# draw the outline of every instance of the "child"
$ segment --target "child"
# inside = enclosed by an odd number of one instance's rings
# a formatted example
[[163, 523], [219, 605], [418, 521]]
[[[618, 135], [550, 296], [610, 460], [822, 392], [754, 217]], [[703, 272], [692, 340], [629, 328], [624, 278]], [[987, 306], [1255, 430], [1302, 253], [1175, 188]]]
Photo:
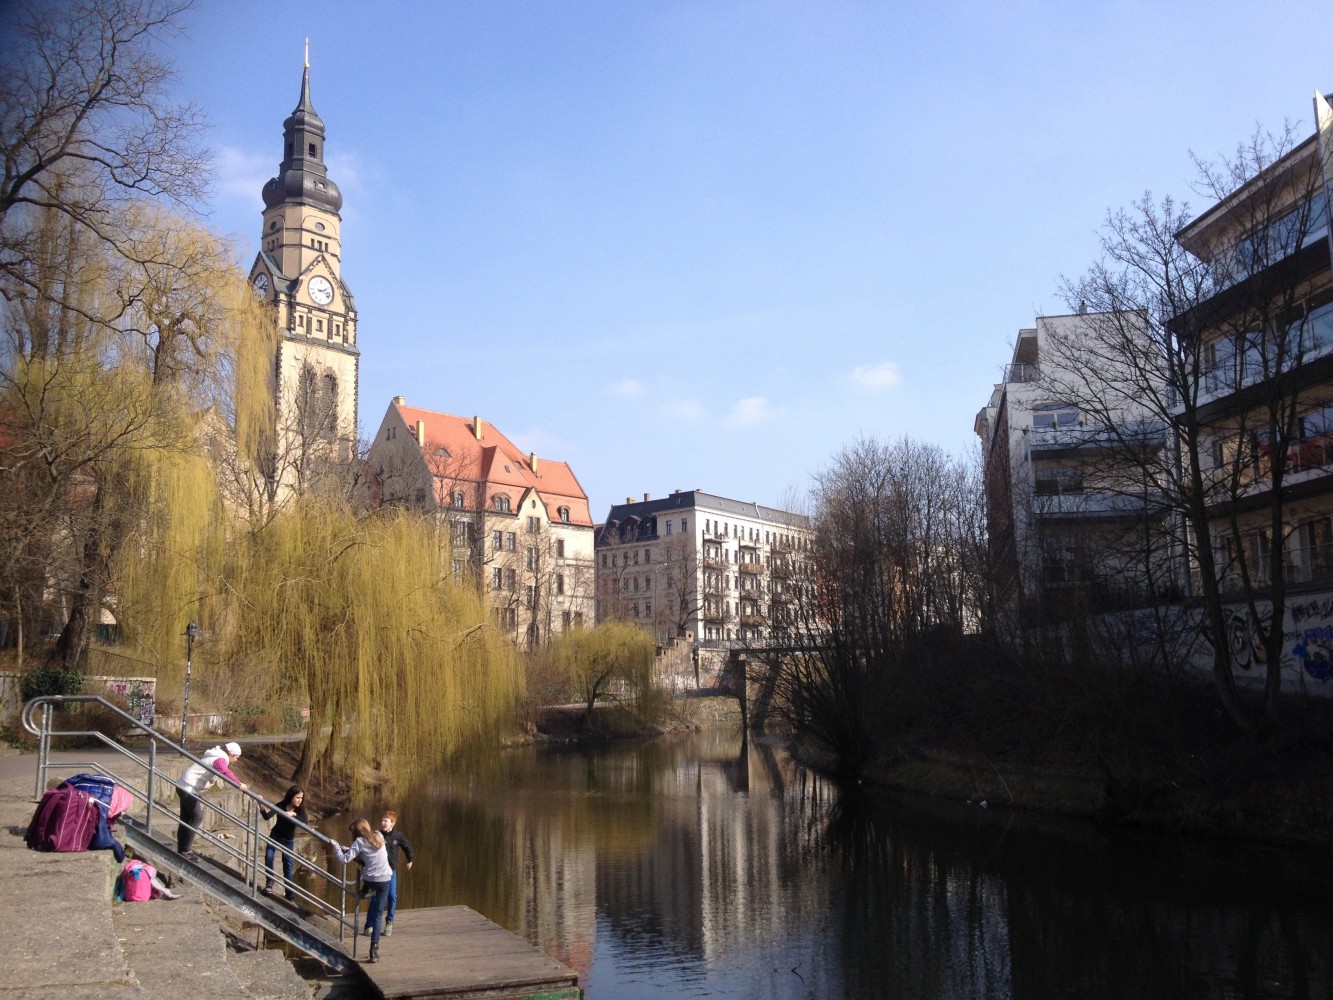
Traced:
[[368, 959], [369, 963], [379, 962], [378, 947], [381, 930], [381, 918], [392, 877], [383, 836], [372, 828], [367, 820], [359, 818], [348, 829], [357, 835], [351, 846], [345, 849], [335, 842], [331, 845], [338, 859], [345, 864], [356, 860], [363, 864], [362, 877], [371, 894], [367, 917], [367, 930], [371, 935], [371, 945]]
[[191, 849], [197, 831], [204, 818], [204, 810], [199, 798], [202, 792], [225, 779], [236, 785], [243, 791], [249, 787], [237, 778], [230, 768], [242, 755], [241, 747], [234, 740], [223, 747], [215, 746], [203, 754], [200, 763], [190, 763], [177, 783], [176, 789], [180, 804], [180, 821], [177, 834], [177, 852], [188, 861], [196, 862], [200, 859]]
[[291, 785], [274, 811], [261, 807], [261, 814], [265, 820], [277, 816], [270, 834], [273, 843], [267, 843], [265, 851], [265, 867], [268, 873], [261, 891], [267, 895], [273, 890], [274, 855], [280, 846], [285, 849], [282, 855], [282, 863], [285, 888], [284, 895], [287, 900], [294, 900], [295, 894], [292, 883], [295, 866], [293, 853], [296, 828], [295, 819], [307, 824], [307, 815], [304, 805], [304, 791], [300, 785]]
[[383, 933], [386, 937], [392, 934], [394, 917], [396, 912], [398, 880], [398, 855], [400, 847], [407, 860], [405, 865], [408, 870], [412, 867], [414, 856], [410, 843], [403, 833], [395, 829], [398, 816], [394, 810], [386, 810], [381, 819], [380, 829], [384, 836], [390, 866], [393, 872], [388, 892], [385, 924]]

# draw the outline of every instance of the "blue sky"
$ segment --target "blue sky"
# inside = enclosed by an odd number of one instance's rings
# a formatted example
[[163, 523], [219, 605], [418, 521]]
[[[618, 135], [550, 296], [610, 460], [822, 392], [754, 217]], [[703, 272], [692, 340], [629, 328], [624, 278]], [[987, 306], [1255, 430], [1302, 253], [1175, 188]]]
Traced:
[[973, 420], [1009, 357], [1015, 333], [1040, 315], [1067, 311], [1057, 292], [1060, 275], [1078, 275], [1096, 258], [1096, 233], [1106, 213], [1150, 191], [1192, 201], [1193, 154], [1215, 159], [1263, 125], [1278, 130], [1288, 118], [1309, 134], [1312, 90], [1333, 88], [1328, 32], [1318, 5], [1280, 3], [1015, 3], [355, 2], [207, 2], [187, 16], [187, 37], [172, 43], [181, 94], [205, 108], [218, 167], [209, 222], [235, 237], [245, 266], [257, 250], [262, 185], [281, 159], [282, 121], [297, 103], [305, 37], [309, 36], [313, 102], [326, 124], [329, 171], [343, 191], [343, 274], [358, 303], [362, 432], [373, 434], [391, 399], [493, 422], [521, 448], [572, 463], [598, 518], [624, 497], [697, 488], [743, 500], [779, 504], [857, 437], [912, 437], [961, 455], [974, 447]]

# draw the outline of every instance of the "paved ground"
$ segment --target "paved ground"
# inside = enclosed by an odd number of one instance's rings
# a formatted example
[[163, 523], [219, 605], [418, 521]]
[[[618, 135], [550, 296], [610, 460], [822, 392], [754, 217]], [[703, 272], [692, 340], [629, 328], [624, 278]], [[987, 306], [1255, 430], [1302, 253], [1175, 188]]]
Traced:
[[[7, 914], [4, 974], [0, 978], [0, 1000], [35, 1000], [166, 997], [201, 1000], [301, 1000], [331, 995], [327, 985], [304, 981], [279, 951], [261, 950], [240, 953], [230, 948], [217, 905], [188, 885], [180, 886], [181, 899], [113, 904], [112, 889], [119, 867], [110, 851], [64, 854], [38, 853], [27, 848], [23, 838], [35, 807], [36, 756], [0, 750], [0, 912]], [[86, 751], [55, 755], [58, 759], [115, 763], [111, 754]]]

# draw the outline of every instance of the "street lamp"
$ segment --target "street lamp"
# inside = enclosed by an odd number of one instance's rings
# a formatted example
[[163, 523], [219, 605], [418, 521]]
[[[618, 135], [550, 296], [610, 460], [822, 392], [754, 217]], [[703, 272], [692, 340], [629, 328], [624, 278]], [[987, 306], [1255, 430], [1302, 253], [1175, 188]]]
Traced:
[[180, 735], [180, 743], [184, 748], [186, 740], [192, 656], [194, 642], [199, 633], [198, 625], [192, 620], [187, 624], [184, 634], [187, 639], [187, 657], [185, 673], [181, 730]]

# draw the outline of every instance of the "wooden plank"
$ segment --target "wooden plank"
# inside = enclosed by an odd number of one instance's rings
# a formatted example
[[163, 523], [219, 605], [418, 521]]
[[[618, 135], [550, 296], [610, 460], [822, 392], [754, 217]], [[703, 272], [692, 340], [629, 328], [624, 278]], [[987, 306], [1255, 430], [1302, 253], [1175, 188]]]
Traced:
[[[419, 998], [449, 998], [453, 1000], [506, 1000], [524, 998], [547, 1000], [576, 1000], [582, 996], [575, 972], [465, 905], [398, 911], [392, 937], [381, 939], [379, 963], [361, 965], [362, 971], [384, 1000], [415, 1000]], [[363, 957], [369, 945], [364, 937], [358, 946]]]

